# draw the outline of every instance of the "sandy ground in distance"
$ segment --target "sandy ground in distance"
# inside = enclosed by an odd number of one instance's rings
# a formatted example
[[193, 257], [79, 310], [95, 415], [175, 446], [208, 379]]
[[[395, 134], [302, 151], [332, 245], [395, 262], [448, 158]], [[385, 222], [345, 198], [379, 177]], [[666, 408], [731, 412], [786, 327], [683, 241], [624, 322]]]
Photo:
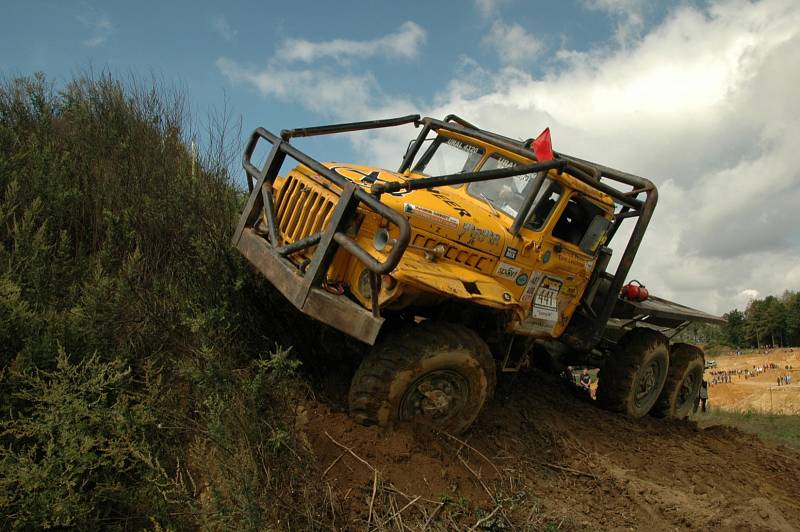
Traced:
[[[766, 353], [747, 351], [740, 355], [733, 353], [715, 357], [717, 368], [706, 370], [705, 377], [708, 382], [713, 382], [713, 372], [730, 371], [738, 372], [731, 376], [731, 382], [711, 385], [709, 391], [709, 402], [716, 407], [732, 410], [752, 410], [784, 414], [800, 414], [800, 348], [780, 348], [770, 350]], [[771, 363], [775, 364], [777, 369], [768, 369], [754, 377], [745, 378], [741, 372], [748, 370], [752, 372], [759, 366], [765, 367]], [[792, 375], [792, 384], [778, 386], [778, 379], [787, 374]], [[793, 369], [787, 370], [787, 365]]]

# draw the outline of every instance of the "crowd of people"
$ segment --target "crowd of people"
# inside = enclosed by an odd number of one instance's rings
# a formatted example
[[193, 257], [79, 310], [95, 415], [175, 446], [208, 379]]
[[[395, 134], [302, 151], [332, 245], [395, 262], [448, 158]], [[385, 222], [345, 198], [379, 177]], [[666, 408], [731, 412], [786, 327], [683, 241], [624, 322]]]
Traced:
[[[778, 370], [783, 373], [776, 376], [776, 382], [778, 386], [787, 386], [792, 384], [793, 380], [791, 372], [793, 371], [792, 365], [786, 365], [782, 368], [777, 364], [773, 362], [766, 362], [766, 363], [755, 365], [749, 368], [743, 368], [723, 370], [711, 370], [706, 373], [711, 376], [709, 380], [703, 379], [698, 395], [695, 400], [694, 412], [701, 411], [706, 412], [709, 394], [708, 390], [711, 386], [715, 385], [731, 383], [735, 377], [746, 380], [757, 377], [768, 371]], [[763, 351], [766, 354], [770, 353], [768, 349]]]
[[787, 373], [792, 370], [792, 366], [786, 364], [785, 368], [781, 368], [776, 364], [772, 362], [768, 362], [760, 365], [753, 365], [752, 368], [745, 368], [722, 370], [713, 370], [709, 372], [710, 377], [709, 384], [711, 385], [731, 383], [734, 377], [743, 378], [747, 380], [761, 375], [767, 371], [772, 370], [779, 370], [783, 369], [787, 372], [776, 378], [778, 385], [784, 385], [791, 384], [792, 380], [791, 374]]
[[[747, 354], [755, 354], [755, 353], [767, 355], [774, 349], [780, 349], [778, 346], [768, 345], [756, 349], [752, 349], [748, 351], [743, 351], [739, 348], [736, 352], [736, 355], [739, 356]], [[784, 352], [793, 352], [793, 348], [783, 348]]]

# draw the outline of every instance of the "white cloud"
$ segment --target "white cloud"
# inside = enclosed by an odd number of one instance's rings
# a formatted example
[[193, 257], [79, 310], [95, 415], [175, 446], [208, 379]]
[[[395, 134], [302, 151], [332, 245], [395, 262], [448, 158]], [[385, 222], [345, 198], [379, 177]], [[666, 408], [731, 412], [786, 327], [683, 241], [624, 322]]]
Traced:
[[758, 298], [759, 294], [757, 289], [752, 288], [746, 288], [740, 292], [736, 296], [736, 308], [743, 310], [747, 308], [751, 301]]
[[86, 39], [82, 41], [82, 45], [88, 47], [96, 47], [104, 45], [114, 30], [114, 27], [110, 19], [104, 15], [91, 14], [93, 15], [81, 15], [76, 17], [78, 21], [82, 23], [89, 31], [90, 35]]
[[302, 69], [294, 70], [269, 66], [264, 69], [250, 69], [227, 58], [219, 58], [216, 63], [217, 68], [232, 82], [249, 84], [257, 89], [262, 95], [288, 101], [298, 102], [309, 109], [330, 116], [363, 116], [379, 90], [375, 80], [370, 74], [353, 75], [329, 72], [321, 69]]
[[508, 0], [474, 0], [474, 4], [476, 9], [480, 16], [484, 18], [488, 18], [494, 15], [498, 11], [500, 6], [508, 2]]
[[523, 65], [530, 62], [538, 56], [542, 50], [543, 46], [541, 41], [518, 24], [506, 24], [501, 21], [495, 21], [488, 34], [483, 40], [484, 44], [492, 47], [495, 51], [500, 62], [509, 65]]
[[298, 61], [308, 63], [321, 59], [331, 59], [342, 61], [380, 56], [408, 59], [414, 58], [426, 40], [426, 31], [414, 22], [408, 21], [402, 24], [396, 32], [374, 40], [363, 40], [335, 39], [327, 41], [314, 42], [302, 39], [290, 39], [283, 42], [276, 55], [281, 60], [287, 62]]
[[211, 26], [214, 31], [224, 39], [228, 41], [234, 40], [238, 34], [238, 30], [230, 26], [225, 17], [221, 16], [214, 16], [211, 20]]
[[[360, 41], [340, 39], [316, 42], [299, 39], [290, 39], [282, 42], [273, 60], [264, 67], [245, 66], [230, 58], [220, 57], [216, 62], [217, 69], [232, 82], [252, 85], [265, 97], [274, 97], [284, 101], [298, 103], [306, 108], [328, 116], [353, 120], [369, 116], [374, 109], [390, 110], [401, 109], [409, 113], [413, 108], [405, 99], [384, 94], [371, 73], [353, 69], [348, 64], [351, 60], [380, 56], [392, 58], [409, 59], [415, 57], [427, 38], [425, 30], [411, 21], [402, 24], [396, 32], [378, 39]], [[327, 58], [338, 61], [337, 69], [326, 63]], [[287, 64], [295, 62], [306, 63], [306, 67], [291, 67]]]

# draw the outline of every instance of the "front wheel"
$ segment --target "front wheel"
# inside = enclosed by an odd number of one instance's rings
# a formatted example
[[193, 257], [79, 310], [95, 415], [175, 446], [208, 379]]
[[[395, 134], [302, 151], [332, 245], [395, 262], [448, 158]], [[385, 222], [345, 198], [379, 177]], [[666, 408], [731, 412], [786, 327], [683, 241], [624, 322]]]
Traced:
[[597, 392], [597, 400], [600, 406], [612, 411], [621, 412], [631, 417], [640, 418], [647, 414], [656, 402], [666, 381], [669, 365], [668, 339], [662, 334], [654, 330], [645, 328], [635, 328], [626, 333], [619, 341], [616, 348], [599, 373], [599, 380]]
[[485, 342], [473, 331], [461, 325], [426, 321], [397, 331], [387, 336], [364, 358], [353, 379], [349, 395], [350, 410], [352, 417], [361, 424], [386, 426], [398, 421], [420, 422], [448, 432], [460, 433], [470, 426], [492, 394], [496, 379], [495, 363]]

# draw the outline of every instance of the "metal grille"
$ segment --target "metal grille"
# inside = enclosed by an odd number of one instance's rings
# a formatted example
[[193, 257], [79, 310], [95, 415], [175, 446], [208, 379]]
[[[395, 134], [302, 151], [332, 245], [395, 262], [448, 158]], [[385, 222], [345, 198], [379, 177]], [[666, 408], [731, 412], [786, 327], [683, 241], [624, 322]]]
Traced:
[[412, 245], [419, 246], [432, 249], [438, 245], [444, 246], [446, 250], [443, 258], [448, 259], [486, 273], [491, 273], [493, 264], [491, 258], [460, 247], [457, 247], [445, 241], [440, 241], [436, 239], [427, 237], [421, 234], [415, 233], [412, 239]]
[[335, 202], [320, 191], [317, 186], [311, 185], [290, 175], [276, 196], [276, 203], [277, 219], [280, 233], [285, 243], [291, 243], [321, 231], [327, 224], [335, 206]]

